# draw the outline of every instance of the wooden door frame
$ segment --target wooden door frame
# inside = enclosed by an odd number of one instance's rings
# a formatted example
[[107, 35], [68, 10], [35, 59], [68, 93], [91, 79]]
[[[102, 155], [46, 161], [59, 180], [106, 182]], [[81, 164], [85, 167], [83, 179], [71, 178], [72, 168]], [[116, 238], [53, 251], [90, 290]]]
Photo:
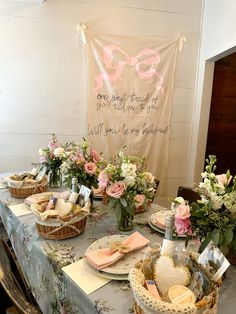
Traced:
[[209, 59], [204, 60], [202, 57], [203, 61], [199, 63], [197, 81], [195, 90], [195, 94], [194, 109], [192, 117], [192, 125], [190, 145], [189, 154], [188, 173], [187, 178], [187, 184], [191, 186], [195, 183], [198, 183], [201, 179], [201, 173], [204, 168], [206, 148], [208, 131], [209, 119], [211, 104], [213, 81], [214, 77], [214, 73], [215, 61], [216, 61], [232, 53], [236, 52], [236, 46], [216, 55]]

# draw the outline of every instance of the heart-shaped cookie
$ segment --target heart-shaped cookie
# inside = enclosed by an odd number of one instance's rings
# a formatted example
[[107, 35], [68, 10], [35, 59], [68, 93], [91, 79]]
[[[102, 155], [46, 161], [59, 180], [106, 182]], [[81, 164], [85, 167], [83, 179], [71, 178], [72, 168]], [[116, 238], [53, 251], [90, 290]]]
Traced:
[[166, 294], [168, 292], [169, 288], [175, 285], [183, 285], [185, 286], [189, 284], [190, 278], [191, 277], [190, 272], [188, 268], [183, 266], [175, 266], [172, 258], [168, 256], [164, 255], [159, 257], [155, 264], [155, 268], [154, 275], [156, 283], [158, 288], [162, 294]]

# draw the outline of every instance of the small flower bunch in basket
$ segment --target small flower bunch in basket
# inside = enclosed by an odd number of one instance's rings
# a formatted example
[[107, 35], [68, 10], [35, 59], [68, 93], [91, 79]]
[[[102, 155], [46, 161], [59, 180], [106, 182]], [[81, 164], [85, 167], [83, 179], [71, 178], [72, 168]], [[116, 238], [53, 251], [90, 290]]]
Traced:
[[106, 163], [101, 154], [100, 154], [84, 139], [80, 144], [73, 142], [66, 144], [66, 156], [61, 167], [61, 170], [67, 187], [70, 188], [72, 183], [72, 178], [75, 177], [77, 178], [79, 185], [83, 185], [91, 189], [92, 187], [96, 188], [98, 185], [98, 177], [101, 170]]
[[208, 245], [211, 240], [219, 247], [223, 254], [226, 254], [230, 251], [236, 251], [236, 177], [231, 175], [229, 170], [223, 174], [215, 174], [217, 161], [216, 156], [210, 154], [209, 159], [206, 160], [207, 164], [204, 172], [201, 174], [203, 179], [195, 189], [195, 191], [199, 194], [201, 199], [196, 202], [189, 204], [183, 198], [179, 197], [174, 200], [172, 207], [175, 213], [175, 226], [178, 234], [186, 234], [190, 239], [193, 235], [200, 238], [201, 242], [200, 252]]
[[60, 169], [60, 167], [63, 161], [63, 159], [65, 155], [65, 151], [55, 134], [52, 134], [52, 136], [46, 147], [42, 148], [39, 149], [40, 160], [41, 164], [45, 166], [47, 170], [47, 172], [49, 179], [49, 186], [52, 187], [57, 187], [61, 186], [62, 182], [62, 177]]
[[155, 190], [154, 187], [154, 178], [151, 173], [145, 171], [144, 159], [139, 157], [129, 155], [125, 156], [122, 150], [118, 154], [99, 175], [99, 189], [104, 191], [108, 197], [109, 206], [115, 209], [119, 229], [124, 231], [127, 230], [132, 229], [132, 223], [135, 210], [141, 207], [145, 209], [153, 198]]

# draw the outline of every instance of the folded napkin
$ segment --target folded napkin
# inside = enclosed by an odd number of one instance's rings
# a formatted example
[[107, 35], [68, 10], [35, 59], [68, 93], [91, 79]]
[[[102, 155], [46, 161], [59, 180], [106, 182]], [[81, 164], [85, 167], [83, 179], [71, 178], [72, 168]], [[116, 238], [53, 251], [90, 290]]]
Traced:
[[113, 243], [111, 241], [111, 247], [97, 250], [91, 252], [87, 252], [85, 255], [86, 259], [91, 265], [97, 269], [101, 269], [106, 267], [114, 263], [122, 257], [127, 253], [144, 247], [149, 243], [149, 240], [143, 236], [138, 232], [135, 232], [126, 239], [123, 242], [119, 243], [117, 241]]

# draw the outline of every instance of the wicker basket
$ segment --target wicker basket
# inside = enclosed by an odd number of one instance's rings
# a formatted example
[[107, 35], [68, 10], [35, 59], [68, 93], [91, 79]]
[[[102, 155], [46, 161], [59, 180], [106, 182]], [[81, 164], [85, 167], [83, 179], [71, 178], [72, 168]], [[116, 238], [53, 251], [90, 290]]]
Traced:
[[87, 216], [84, 217], [74, 222], [72, 221], [65, 222], [59, 226], [54, 226], [42, 224], [41, 222], [36, 221], [36, 228], [40, 236], [41, 236], [48, 239], [61, 240], [74, 237], [79, 235], [79, 234], [83, 233], [86, 225]]
[[[218, 292], [218, 288], [219, 287], [215, 286], [212, 292], [207, 296], [206, 296], [195, 304], [174, 304], [159, 300], [150, 294], [150, 292], [143, 287], [144, 277], [142, 270], [142, 262], [140, 262], [130, 271], [129, 277], [131, 288], [133, 292], [134, 298], [134, 313], [139, 314], [153, 313], [162, 314], [198, 314], [202, 313], [215, 314], [217, 313]], [[151, 306], [151, 304], [155, 304], [155, 308]]]
[[[8, 183], [8, 188], [11, 195], [12, 196], [18, 198], [26, 198], [31, 195], [39, 193], [45, 192], [48, 181], [46, 176], [41, 180], [39, 181], [32, 185], [33, 184], [29, 185], [30, 184], [24, 185], [24, 183], [21, 187], [17, 187], [14, 183], [14, 179], [13, 181], [10, 176]], [[16, 181], [16, 183], [20, 183], [18, 182]]]
[[45, 238], [50, 239], [57, 240], [61, 240], [74, 237], [79, 235], [83, 233], [86, 225], [87, 217], [89, 214], [90, 204], [88, 201], [85, 205], [77, 215], [73, 216], [72, 215], [61, 218], [49, 218], [46, 220], [42, 220], [39, 213], [34, 211], [36, 219], [35, 223], [37, 231], [38, 231], [39, 235]]

